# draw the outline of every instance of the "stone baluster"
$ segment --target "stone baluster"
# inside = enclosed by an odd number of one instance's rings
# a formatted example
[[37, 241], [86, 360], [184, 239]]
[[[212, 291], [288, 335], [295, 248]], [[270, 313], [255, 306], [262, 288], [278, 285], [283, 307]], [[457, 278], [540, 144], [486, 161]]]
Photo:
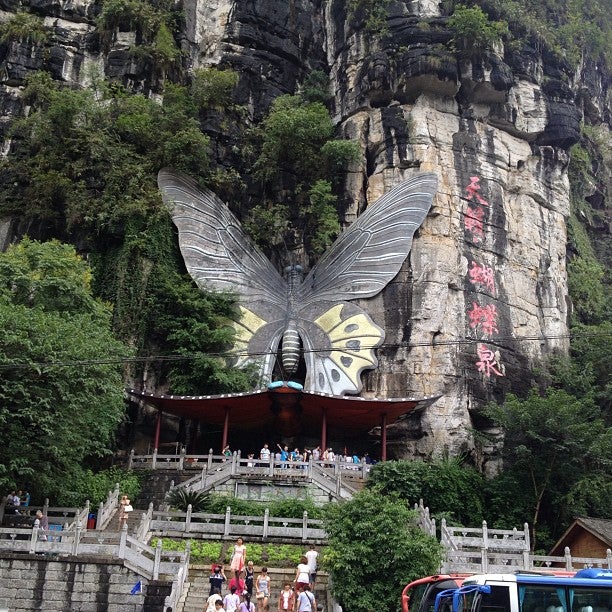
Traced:
[[153, 580], [158, 580], [159, 578], [161, 560], [162, 546], [162, 540], [161, 538], [157, 540], [157, 545], [155, 550], [155, 554], [153, 572]]
[[269, 510], [267, 507], [264, 512], [263, 531], [263, 539], [265, 539], [268, 537], [269, 523]]
[[225, 515], [224, 532], [224, 536], [228, 536], [230, 534], [231, 526], [231, 507], [227, 506]]
[[135, 450], [132, 448], [129, 455], [127, 469], [130, 470], [132, 469], [134, 461]]
[[185, 520], [185, 529], [188, 533], [189, 532], [191, 527], [192, 511], [192, 504], [188, 504]]

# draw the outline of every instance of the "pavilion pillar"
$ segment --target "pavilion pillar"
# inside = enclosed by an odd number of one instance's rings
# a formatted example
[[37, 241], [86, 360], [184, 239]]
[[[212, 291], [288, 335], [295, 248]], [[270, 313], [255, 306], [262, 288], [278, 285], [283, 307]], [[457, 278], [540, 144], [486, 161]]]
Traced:
[[154, 438], [154, 450], [157, 451], [159, 447], [160, 434], [161, 426], [162, 414], [162, 410], [158, 408], [156, 423]]
[[225, 405], [225, 412], [223, 430], [222, 437], [221, 454], [228, 443], [229, 421], [230, 407]]
[[384, 412], [381, 416], [381, 460], [386, 462], [387, 456], [387, 433], [386, 429], [387, 425], [387, 416]]
[[327, 409], [323, 407], [322, 412], [321, 438], [321, 459], [323, 454], [327, 448]]

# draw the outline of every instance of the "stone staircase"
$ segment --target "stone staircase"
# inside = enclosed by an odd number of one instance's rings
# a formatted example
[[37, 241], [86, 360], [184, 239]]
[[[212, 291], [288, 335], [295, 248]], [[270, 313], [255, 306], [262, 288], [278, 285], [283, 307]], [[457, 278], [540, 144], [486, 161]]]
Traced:
[[[176, 608], [177, 612], [203, 612], [209, 595], [209, 585], [210, 565], [191, 565], [189, 570], [188, 581], [185, 583], [182, 596]], [[286, 582], [292, 583], [295, 577], [295, 570], [291, 568], [269, 568], [268, 573], [271, 578], [271, 584], [270, 611], [276, 611], [279, 594]], [[318, 609], [324, 612], [332, 612], [331, 603], [331, 597], [328, 591], [328, 576], [324, 572], [317, 575], [317, 582], [314, 592], [316, 598]], [[255, 567], [255, 576], [259, 575], [260, 567]]]

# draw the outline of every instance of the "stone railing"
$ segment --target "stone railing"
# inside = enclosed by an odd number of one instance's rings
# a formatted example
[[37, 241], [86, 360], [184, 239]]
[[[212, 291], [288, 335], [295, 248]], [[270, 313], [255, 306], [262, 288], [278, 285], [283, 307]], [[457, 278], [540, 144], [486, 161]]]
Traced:
[[500, 573], [519, 570], [530, 570], [554, 568], [571, 571], [588, 567], [604, 567], [612, 570], [612, 552], [608, 549], [605, 558], [572, 557], [569, 547], [565, 549], [564, 556], [553, 557], [533, 554], [530, 550], [530, 537], [528, 525], [524, 524], [523, 530], [489, 529], [485, 520], [480, 528], [452, 527], [447, 525], [443, 518], [440, 529], [440, 540], [446, 551], [446, 559], [441, 569], [442, 572], [487, 573]]
[[[212, 455], [212, 453], [207, 456], [171, 456], [171, 460], [166, 463], [160, 463], [157, 459], [134, 456], [132, 466], [162, 465], [164, 470], [173, 465], [176, 470], [183, 466], [189, 466], [189, 469], [199, 469], [199, 473], [175, 486], [191, 491], [209, 491], [232, 478], [238, 478], [248, 480], [268, 479], [277, 480], [287, 480], [295, 482], [313, 482], [336, 499], [349, 499], [357, 490], [356, 486], [357, 481], [363, 481], [368, 474], [371, 466], [365, 463], [355, 464], [337, 460], [333, 462], [311, 460], [307, 462], [282, 461], [273, 458], [265, 462], [251, 458], [243, 459], [238, 452], [229, 457]], [[197, 462], [186, 460], [193, 457], [198, 458]]]
[[304, 470], [308, 471], [310, 465], [316, 465], [327, 472], [337, 475], [341, 472], [347, 476], [364, 479], [368, 476], [371, 466], [365, 462], [357, 463], [345, 461], [340, 457], [336, 457], [333, 462], [323, 460], [303, 462], [280, 461], [273, 453], [269, 461], [243, 458], [238, 450], [230, 457], [222, 455], [215, 455], [211, 449], [207, 455], [187, 454], [183, 452], [179, 454], [159, 454], [155, 451], [148, 455], [136, 455], [133, 449], [130, 454], [127, 463], [127, 469], [148, 469], [181, 471], [186, 470], [197, 470], [204, 473], [209, 473], [221, 468], [228, 463], [232, 464], [232, 475], [256, 475], [272, 477], [279, 474], [278, 470], [289, 470], [289, 472], [280, 474], [299, 477], [310, 476], [301, 472]]
[[90, 556], [116, 558], [122, 559], [126, 567], [149, 579], [158, 580], [161, 574], [174, 576], [180, 567], [185, 565], [186, 553], [171, 551], [163, 551], [161, 540], [154, 548], [127, 534], [127, 526], [119, 532], [85, 530], [78, 524], [75, 528], [58, 531], [45, 531], [43, 539], [41, 530], [37, 527], [25, 529], [21, 528], [0, 528], [0, 551], [7, 552], [51, 555]]
[[272, 539], [293, 540], [301, 542], [311, 542], [326, 543], [327, 537], [321, 520], [309, 518], [307, 511], [298, 519], [270, 516], [269, 510], [265, 509], [264, 515], [256, 516], [236, 515], [231, 513], [231, 508], [227, 507], [225, 514], [194, 513], [189, 505], [187, 512], [148, 510], [153, 515], [148, 525], [152, 533], [163, 536], [186, 537], [196, 536], [205, 539], [232, 539], [238, 536], [245, 538], [267, 540]]

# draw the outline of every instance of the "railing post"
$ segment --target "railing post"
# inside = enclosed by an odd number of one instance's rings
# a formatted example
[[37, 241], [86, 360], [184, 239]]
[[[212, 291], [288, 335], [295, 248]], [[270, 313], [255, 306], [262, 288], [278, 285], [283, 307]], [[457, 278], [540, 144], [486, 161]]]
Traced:
[[274, 476], [274, 471], [275, 453], [273, 452], [270, 453], [269, 472], [269, 476], [272, 477]]
[[131, 470], [133, 466], [134, 460], [135, 450], [132, 448], [129, 455], [128, 461], [127, 470]]
[[488, 558], [487, 551], [484, 547], [482, 548], [481, 549], [481, 573], [487, 573], [488, 571]]
[[182, 447], [180, 452], [179, 461], [179, 465], [178, 469], [182, 471], [184, 469], [185, 449], [186, 448]]
[[153, 572], [153, 580], [158, 580], [161, 560], [162, 544], [161, 538], [157, 540], [157, 545], [155, 550], [155, 554]]
[[38, 535], [39, 527], [35, 526], [34, 526], [32, 530], [32, 532], [30, 540], [30, 548], [29, 553], [34, 555], [36, 547], [36, 543], [38, 539]]
[[308, 512], [304, 511], [303, 515], [302, 534], [302, 541], [307, 541], [308, 529]]
[[525, 522], [524, 525], [524, 534], [525, 546], [525, 550], [529, 551], [531, 550], [530, 541], [530, 534], [529, 527], [527, 522]]
[[153, 451], [152, 458], [152, 469], [156, 469], [157, 459], [157, 450], [156, 447]]
[[532, 568], [532, 564], [530, 551], [527, 550], [523, 550], [522, 554], [523, 564], [523, 568], [521, 569], [527, 570], [531, 570]]
[[205, 485], [206, 474], [205, 473], [205, 468], [203, 468], [201, 472], [200, 481], [200, 488], [203, 489]]
[[333, 468], [334, 472], [333, 472], [336, 477], [338, 476], [340, 470], [339, 469], [339, 461], [338, 457], [335, 457], [334, 462]]
[[569, 547], [565, 547], [564, 551], [565, 563], [565, 568], [568, 572], [572, 570], [572, 558], [571, 554], [570, 549]]
[[49, 498], [45, 498], [42, 510], [43, 514], [43, 515], [47, 516], [49, 507]]
[[192, 510], [192, 506], [190, 503], [187, 508], [187, 510], [185, 520], [185, 531], [188, 532], [190, 531], [191, 521]]
[[269, 510], [267, 507], [264, 512], [263, 532], [263, 536], [262, 536], [264, 540], [268, 537], [269, 519]]
[[207, 470], [210, 471], [212, 467], [213, 459], [213, 449], [211, 448], [210, 447], [207, 462]]
[[232, 456], [231, 473], [232, 477], [236, 475], [236, 469], [238, 457], [238, 455], [235, 451]]
[[606, 556], [608, 568], [606, 568], [612, 570], [612, 551], [611, 549], [607, 549], [606, 552]]
[[488, 530], [486, 521], [482, 521], [482, 547], [486, 550], [488, 550]]
[[[125, 552], [127, 540], [127, 523], [123, 523], [125, 524], [121, 527], [120, 538], [117, 556], [121, 559], [125, 559]], [[157, 542], [161, 544], [161, 539]]]
[[[86, 499], [84, 511], [85, 529], [87, 529], [87, 521], [89, 517], [90, 511], [90, 501]], [[77, 519], [78, 521], [78, 516]]]
[[230, 533], [231, 510], [231, 506], [227, 506], [225, 516], [224, 532], [224, 536], [228, 536]]
[[103, 517], [104, 506], [104, 502], [100, 502], [98, 509], [96, 524], [96, 530], [100, 530], [102, 529], [101, 525]]
[[78, 521], [75, 526], [74, 538], [72, 550], [72, 556], [78, 556], [78, 550], [81, 537], [82, 525], [80, 521]]

